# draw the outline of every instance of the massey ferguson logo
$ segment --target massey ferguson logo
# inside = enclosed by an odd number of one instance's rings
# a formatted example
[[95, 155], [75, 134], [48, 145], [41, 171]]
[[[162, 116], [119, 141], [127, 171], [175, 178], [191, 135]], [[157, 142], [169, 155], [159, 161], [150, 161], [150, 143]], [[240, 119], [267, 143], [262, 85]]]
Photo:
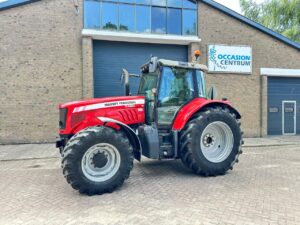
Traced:
[[115, 102], [105, 103], [104, 106], [106, 107], [121, 106], [127, 105], [131, 106], [136, 104], [136, 101], [126, 101], [122, 102]]

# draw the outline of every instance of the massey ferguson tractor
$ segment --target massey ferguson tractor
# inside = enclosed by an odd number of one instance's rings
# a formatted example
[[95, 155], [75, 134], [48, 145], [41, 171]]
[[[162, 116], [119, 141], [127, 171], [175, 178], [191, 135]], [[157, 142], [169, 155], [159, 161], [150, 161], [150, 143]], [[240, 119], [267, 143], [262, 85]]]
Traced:
[[[149, 62], [142, 66], [140, 75], [129, 74], [124, 68], [122, 75], [125, 81], [125, 96], [101, 98], [72, 102], [59, 105], [60, 116], [59, 120], [60, 136], [55, 144], [60, 150], [62, 157], [62, 167], [64, 176], [69, 184], [81, 193], [89, 195], [100, 194], [114, 191], [128, 178], [133, 167], [133, 159], [141, 161], [141, 156], [159, 160], [181, 159], [184, 165], [196, 173], [203, 176], [216, 176], [225, 174], [227, 170], [232, 170], [233, 166], [238, 160], [238, 156], [242, 153], [241, 148], [243, 143], [240, 125], [241, 114], [225, 99], [216, 101], [213, 97], [213, 88], [207, 95], [205, 85], [205, 72], [208, 68], [201, 64], [172, 61], [152, 57]], [[140, 84], [137, 96], [130, 96], [128, 80], [130, 76], [140, 76]]]

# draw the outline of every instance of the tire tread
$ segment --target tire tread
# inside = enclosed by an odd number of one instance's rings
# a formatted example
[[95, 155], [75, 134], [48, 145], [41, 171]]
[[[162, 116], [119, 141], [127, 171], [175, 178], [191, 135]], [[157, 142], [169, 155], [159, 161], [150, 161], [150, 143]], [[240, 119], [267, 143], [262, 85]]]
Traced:
[[[123, 184], [125, 180], [129, 178], [130, 173], [133, 167], [133, 149], [126, 135], [121, 131], [116, 131], [111, 128], [105, 127], [91, 127], [81, 131], [72, 137], [67, 144], [62, 153], [62, 158], [61, 165], [64, 176], [67, 182], [71, 185], [73, 189], [78, 190], [81, 194], [93, 195], [97, 194], [110, 193]], [[124, 147], [125, 145], [128, 150], [129, 157], [128, 164], [124, 166], [125, 170], [120, 171], [121, 174], [115, 182], [108, 185], [104, 188], [98, 189], [91, 185], [86, 185], [78, 175], [76, 172], [76, 162], [79, 160], [78, 149], [82, 147], [84, 140], [97, 138], [100, 134], [101, 135], [108, 137], [114, 141], [120, 141]]]
[[181, 159], [184, 165], [193, 170], [197, 174], [207, 177], [207, 176], [211, 176], [224, 175], [228, 169], [233, 169], [234, 164], [238, 162], [239, 155], [242, 154], [242, 146], [244, 142], [243, 139], [243, 133], [240, 129], [241, 138], [239, 147], [238, 152], [235, 156], [235, 159], [222, 170], [217, 172], [213, 170], [206, 170], [202, 168], [200, 164], [196, 162], [192, 149], [192, 140], [190, 137], [195, 123], [200, 123], [204, 116], [202, 115], [208, 115], [213, 112], [216, 113], [228, 114], [235, 120], [239, 127], [241, 126], [241, 122], [237, 118], [236, 114], [231, 110], [227, 107], [215, 106], [213, 107], [208, 107], [197, 113], [195, 115], [186, 125], [180, 135], [180, 145]]

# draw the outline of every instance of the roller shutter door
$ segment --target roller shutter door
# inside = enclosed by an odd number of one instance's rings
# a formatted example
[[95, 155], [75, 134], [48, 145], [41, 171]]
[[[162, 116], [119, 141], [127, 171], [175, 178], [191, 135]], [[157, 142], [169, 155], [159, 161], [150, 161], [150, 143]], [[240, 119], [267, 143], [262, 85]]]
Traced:
[[296, 134], [300, 134], [300, 79], [296, 78], [268, 77], [268, 135]]
[[[139, 67], [149, 60], [151, 54], [160, 58], [182, 61], [187, 61], [188, 53], [187, 46], [175, 45], [148, 44], [140, 43], [114, 42], [104, 41], [93, 41], [93, 55], [94, 77], [94, 96], [97, 98], [109, 96], [120, 96], [124, 95], [124, 90], [122, 84], [121, 86], [120, 77], [122, 68], [126, 68], [131, 73], [139, 74]], [[130, 83], [130, 88], [133, 96], [137, 93], [139, 82], [139, 78], [131, 78]]]

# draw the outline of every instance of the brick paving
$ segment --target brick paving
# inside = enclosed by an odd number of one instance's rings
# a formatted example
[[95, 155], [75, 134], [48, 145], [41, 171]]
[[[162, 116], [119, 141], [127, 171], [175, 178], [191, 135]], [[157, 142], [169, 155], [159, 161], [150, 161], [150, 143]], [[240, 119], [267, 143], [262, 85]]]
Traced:
[[[3, 160], [4, 156], [0, 154], [0, 224], [64, 224], [73, 225], [77, 224], [104, 225], [126, 224], [151, 225], [157, 224], [180, 225], [205, 224], [300, 224], [300, 145], [292, 146], [252, 147], [244, 148], [244, 153], [240, 158], [240, 163], [230, 172], [224, 176], [211, 178], [198, 177], [183, 167], [180, 161], [165, 161], [165, 162], [146, 160], [141, 163], [136, 163], [130, 177], [120, 189], [110, 194], [89, 197], [80, 194], [72, 189], [65, 181], [61, 172], [59, 158], [54, 157], [38, 158], [34, 159], [17, 157], [16, 161], [12, 156], [7, 160]], [[39, 150], [42, 145], [32, 145], [31, 148]], [[18, 145], [13, 147], [17, 153]]]

